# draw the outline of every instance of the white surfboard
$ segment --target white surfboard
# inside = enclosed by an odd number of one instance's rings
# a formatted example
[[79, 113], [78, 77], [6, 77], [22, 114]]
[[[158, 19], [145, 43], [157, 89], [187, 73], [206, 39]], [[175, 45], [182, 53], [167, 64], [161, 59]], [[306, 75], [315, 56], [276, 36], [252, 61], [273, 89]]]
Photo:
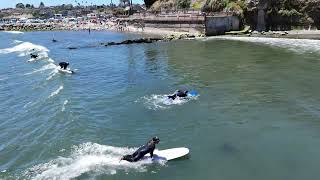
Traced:
[[[165, 160], [167, 161], [183, 157], [189, 154], [189, 149], [184, 147], [179, 147], [181, 148], [175, 148], [163, 150], [155, 150], [153, 154], [153, 160], [157, 161], [158, 160]], [[145, 158], [150, 158], [150, 154], [148, 154], [143, 157]]]
[[75, 72], [69, 69], [64, 69], [58, 68], [59, 72], [65, 73], [72, 74]]

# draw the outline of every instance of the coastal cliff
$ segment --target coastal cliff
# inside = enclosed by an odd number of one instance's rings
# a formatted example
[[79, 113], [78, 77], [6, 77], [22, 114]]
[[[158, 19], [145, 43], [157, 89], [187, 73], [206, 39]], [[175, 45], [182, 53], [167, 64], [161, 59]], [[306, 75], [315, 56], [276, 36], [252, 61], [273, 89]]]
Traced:
[[[150, 8], [155, 11], [172, 10], [177, 9], [175, 8], [186, 9], [191, 8], [200, 10], [208, 14], [220, 12], [231, 13], [240, 17], [241, 17], [243, 24], [250, 25], [253, 30], [263, 31], [270, 30], [289, 30], [298, 28], [299, 29], [309, 29], [314, 28], [320, 29], [320, 0], [244, 0], [194, 0], [196, 1], [188, 0], [157, 0]], [[153, 0], [145, 0], [146, 3], [151, 3]]]

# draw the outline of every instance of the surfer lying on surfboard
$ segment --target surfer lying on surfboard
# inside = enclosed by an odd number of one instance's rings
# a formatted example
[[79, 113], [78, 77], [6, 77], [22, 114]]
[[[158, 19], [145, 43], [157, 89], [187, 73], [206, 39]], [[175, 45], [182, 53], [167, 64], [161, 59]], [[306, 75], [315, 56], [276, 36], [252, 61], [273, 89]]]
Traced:
[[30, 54], [31, 58], [31, 59], [35, 59], [38, 58], [39, 55], [37, 54], [32, 53]]
[[68, 65], [70, 64], [67, 62], [60, 62], [59, 64], [60, 68], [66, 70]]
[[155, 149], [155, 145], [159, 143], [160, 141], [161, 140], [157, 137], [153, 137], [147, 144], [142, 146], [136, 151], [132, 154], [130, 155], [126, 155], [121, 158], [120, 161], [123, 160], [125, 160], [129, 162], [136, 162], [145, 156], [146, 154], [150, 153], [150, 157], [152, 158], [153, 157], [153, 153]]
[[179, 90], [175, 91], [176, 92], [172, 95], [169, 95], [168, 98], [174, 100], [177, 98], [175, 97], [187, 97], [188, 95], [188, 91], [184, 91], [184, 92], [180, 90]]

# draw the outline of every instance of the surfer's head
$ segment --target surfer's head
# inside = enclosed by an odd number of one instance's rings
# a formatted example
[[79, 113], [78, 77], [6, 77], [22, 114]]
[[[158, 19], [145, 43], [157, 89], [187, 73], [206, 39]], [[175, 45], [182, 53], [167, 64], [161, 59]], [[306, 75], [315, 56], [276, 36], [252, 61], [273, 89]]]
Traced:
[[157, 145], [160, 141], [160, 139], [156, 136], [152, 138], [152, 141], [156, 143]]

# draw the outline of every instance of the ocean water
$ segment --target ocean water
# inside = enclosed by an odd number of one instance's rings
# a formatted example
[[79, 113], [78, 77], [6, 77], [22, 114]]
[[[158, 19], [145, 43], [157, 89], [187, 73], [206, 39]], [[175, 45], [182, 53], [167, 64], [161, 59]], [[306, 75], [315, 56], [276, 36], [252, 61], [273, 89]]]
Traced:
[[[320, 161], [320, 77], [320, 41], [304, 40], [223, 37], [129, 45], [102, 47], [97, 45], [102, 42], [119, 41], [141, 37], [141, 35], [110, 32], [61, 32], [0, 32], [0, 179], [166, 179], [269, 180], [300, 179], [317, 179], [320, 175], [318, 168]], [[161, 140], [157, 146], [158, 150], [184, 146], [190, 149], [190, 156], [177, 160], [155, 163], [147, 159], [136, 163], [118, 162], [121, 156], [132, 152], [141, 145], [145, 144], [152, 136], [158, 136]], [[200, 95], [190, 99], [169, 100], [165, 97], [177, 89], [198, 91]], [[75, 74], [64, 74], [59, 72], [57, 64], [62, 61], [68, 61]], [[40, 56], [38, 60], [30, 59], [31, 52], [37, 52]], [[59, 41], [55, 43], [51, 42], [52, 36]], [[71, 50], [67, 47], [79, 47]]]

